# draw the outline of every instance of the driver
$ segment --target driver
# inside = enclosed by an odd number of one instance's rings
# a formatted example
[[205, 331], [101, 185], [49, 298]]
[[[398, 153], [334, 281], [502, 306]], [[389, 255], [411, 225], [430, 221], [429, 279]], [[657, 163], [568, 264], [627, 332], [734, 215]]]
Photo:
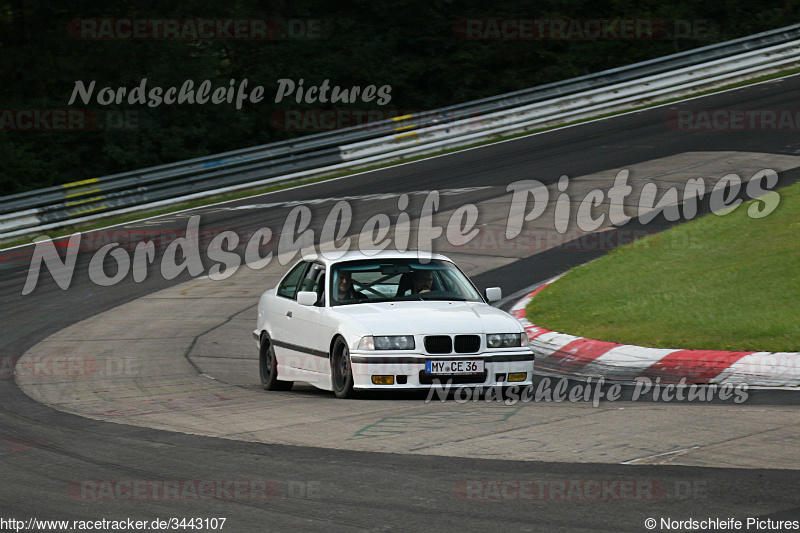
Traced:
[[412, 282], [412, 294], [417, 294], [430, 292], [433, 280], [433, 272], [429, 270], [416, 270], [413, 275]]
[[368, 299], [364, 294], [358, 291], [355, 291], [352, 280], [352, 274], [348, 271], [341, 271], [338, 273], [337, 294], [337, 301], [356, 300]]

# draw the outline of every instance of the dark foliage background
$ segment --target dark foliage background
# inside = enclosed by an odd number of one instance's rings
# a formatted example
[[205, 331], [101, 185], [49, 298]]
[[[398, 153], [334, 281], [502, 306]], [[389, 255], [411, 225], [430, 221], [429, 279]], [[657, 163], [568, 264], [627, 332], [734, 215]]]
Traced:
[[[367, 108], [372, 104], [298, 104], [292, 99], [274, 104], [278, 78], [303, 79], [306, 87], [321, 84], [324, 79], [337, 86], [391, 85], [391, 101], [384, 109], [429, 109], [547, 83], [791, 24], [799, 12], [794, 0], [661, 1], [593, 0], [498, 1], [396, 0], [391, 2], [306, 0], [285, 1], [243, 0], [181, 0], [172, 3], [124, 0], [38, 0], [0, 3], [0, 109], [53, 109], [136, 110], [139, 118], [135, 129], [79, 131], [0, 131], [0, 195], [141, 168], [280, 140], [305, 133], [284, 131], [270, 123], [275, 111], [297, 108]], [[324, 39], [195, 41], [78, 40], [66, 31], [70, 20], [95, 17], [130, 18], [232, 18], [323, 19], [329, 24], [330, 36]], [[706, 30], [700, 39], [610, 40], [465, 40], [457, 37], [453, 26], [458, 20], [485, 17], [564, 18], [649, 18], [705, 22]], [[211, 80], [213, 86], [228, 86], [231, 79], [265, 87], [265, 100], [236, 110], [234, 104], [131, 106], [67, 103], [77, 80], [96, 81], [97, 87], [136, 87], [144, 77], [149, 88], [179, 86], [186, 80]]]

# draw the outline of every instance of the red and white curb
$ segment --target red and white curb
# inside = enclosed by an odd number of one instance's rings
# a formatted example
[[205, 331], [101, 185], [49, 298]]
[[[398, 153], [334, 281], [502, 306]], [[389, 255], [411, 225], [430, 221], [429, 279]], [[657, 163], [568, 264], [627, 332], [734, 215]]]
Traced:
[[706, 384], [738, 384], [745, 383], [751, 386], [778, 387], [800, 387], [800, 352], [735, 352], [725, 351], [649, 348], [588, 339], [548, 330], [532, 323], [526, 318], [525, 309], [530, 300], [559, 277], [555, 277], [539, 286], [516, 303], [510, 311], [524, 326], [536, 355], [536, 365], [537, 369], [559, 374], [629, 381], [641, 376], [667, 383]]

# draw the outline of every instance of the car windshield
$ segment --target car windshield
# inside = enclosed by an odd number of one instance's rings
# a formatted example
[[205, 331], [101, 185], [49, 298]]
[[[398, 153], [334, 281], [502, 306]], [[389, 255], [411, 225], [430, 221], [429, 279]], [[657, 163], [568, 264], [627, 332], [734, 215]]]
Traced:
[[330, 276], [331, 305], [338, 305], [373, 302], [429, 300], [450, 301], [468, 301], [483, 302], [482, 298], [472, 284], [456, 266], [447, 261], [435, 260], [423, 264], [413, 259], [377, 259], [346, 262], [335, 265]]

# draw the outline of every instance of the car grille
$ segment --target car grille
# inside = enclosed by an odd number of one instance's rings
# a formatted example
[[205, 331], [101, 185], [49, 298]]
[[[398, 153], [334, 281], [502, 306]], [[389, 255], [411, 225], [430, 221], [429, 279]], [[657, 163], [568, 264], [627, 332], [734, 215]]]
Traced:
[[460, 353], [475, 353], [479, 352], [481, 343], [479, 335], [455, 335], [455, 343], [450, 335], [434, 335], [432, 336], [426, 336], [424, 341], [427, 353], [432, 354], [441, 354]]
[[456, 335], [454, 344], [456, 353], [475, 353], [479, 351], [480, 347], [480, 337], [477, 335]]
[[448, 354], [452, 352], [452, 340], [450, 336], [442, 335], [435, 336], [425, 336], [425, 347], [427, 352], [431, 354]]

